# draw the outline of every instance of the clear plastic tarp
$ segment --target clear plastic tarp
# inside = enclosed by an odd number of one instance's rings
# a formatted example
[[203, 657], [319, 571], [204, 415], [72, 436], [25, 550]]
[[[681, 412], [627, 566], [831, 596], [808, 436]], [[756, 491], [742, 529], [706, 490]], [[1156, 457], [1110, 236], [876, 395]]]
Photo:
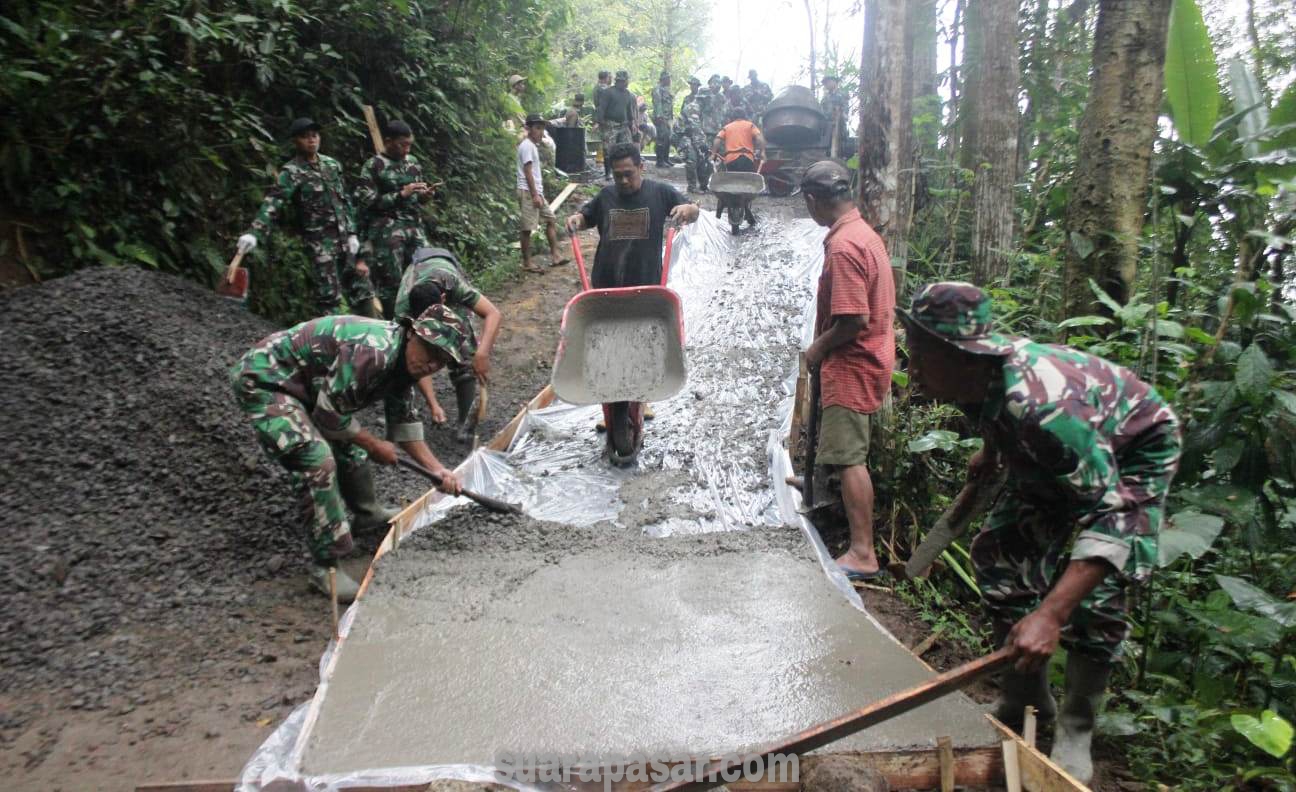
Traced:
[[[558, 402], [526, 414], [506, 452], [478, 450], [458, 468], [467, 487], [520, 505], [535, 519], [582, 526], [605, 524], [639, 529], [652, 536], [784, 526], [802, 531], [828, 576], [845, 598], [867, 615], [857, 593], [840, 572], [818, 534], [799, 512], [801, 494], [784, 482], [793, 471], [785, 441], [790, 430], [799, 350], [808, 345], [813, 329], [815, 285], [822, 265], [824, 229], [805, 219], [763, 223], [753, 232], [735, 236], [708, 211], [676, 235], [669, 285], [682, 296], [689, 381], [680, 394], [654, 405], [656, 418], [646, 423], [644, 444], [635, 467], [617, 470], [603, 460], [604, 437], [594, 431], [602, 409]], [[462, 764], [380, 769], [338, 777], [305, 777], [298, 770], [317, 706], [326, 694], [338, 645], [331, 643], [321, 662], [321, 682], [313, 700], [299, 707], [258, 750], [244, 769], [239, 790], [332, 790], [361, 785], [391, 786], [443, 779], [501, 783], [489, 768]], [[416, 518], [412, 531], [430, 523], [465, 500], [443, 498], [428, 504]], [[362, 597], [341, 620], [341, 642], [365, 603]]]

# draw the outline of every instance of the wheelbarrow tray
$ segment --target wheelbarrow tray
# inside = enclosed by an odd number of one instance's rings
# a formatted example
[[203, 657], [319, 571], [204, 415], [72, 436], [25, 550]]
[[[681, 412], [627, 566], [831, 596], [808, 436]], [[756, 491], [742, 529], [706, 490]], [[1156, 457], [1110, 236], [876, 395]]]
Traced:
[[744, 198], [750, 198], [762, 192], [765, 188], [764, 178], [759, 173], [745, 172], [720, 172], [713, 175], [709, 180], [708, 189], [718, 196], [730, 196]]
[[652, 402], [667, 399], [681, 390], [686, 381], [682, 306], [678, 294], [664, 285], [586, 290], [575, 295], [564, 308], [559, 343], [551, 380], [556, 395], [567, 403], [582, 405], [622, 402]]

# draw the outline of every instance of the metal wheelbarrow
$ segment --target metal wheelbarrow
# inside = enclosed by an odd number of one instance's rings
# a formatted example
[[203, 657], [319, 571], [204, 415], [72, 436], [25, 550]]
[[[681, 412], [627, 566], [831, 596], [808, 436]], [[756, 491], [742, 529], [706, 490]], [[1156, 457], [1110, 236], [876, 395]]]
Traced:
[[607, 432], [607, 455], [616, 466], [632, 464], [642, 444], [642, 403], [665, 400], [682, 389], [686, 381], [682, 307], [678, 293], [666, 287], [675, 230], [669, 229], [666, 237], [660, 285], [593, 289], [577, 239], [571, 241], [583, 289], [570, 300], [563, 313], [559, 343], [550, 381], [556, 395], [572, 405], [602, 404]]
[[762, 175], [753, 172], [723, 171], [711, 177], [708, 187], [717, 197], [716, 216], [719, 220], [724, 210], [728, 209], [731, 232], [736, 235], [745, 216], [750, 213], [750, 206], [754, 197], [765, 190], [765, 181]]

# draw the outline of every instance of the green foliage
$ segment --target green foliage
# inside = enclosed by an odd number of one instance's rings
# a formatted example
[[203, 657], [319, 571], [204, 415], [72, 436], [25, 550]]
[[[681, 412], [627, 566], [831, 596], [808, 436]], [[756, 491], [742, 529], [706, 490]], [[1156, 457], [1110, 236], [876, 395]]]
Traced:
[[[211, 281], [232, 250], [232, 240], [250, 220], [276, 168], [290, 153], [283, 136], [291, 118], [308, 114], [324, 124], [323, 152], [342, 160], [349, 180], [372, 149], [360, 109], [367, 103], [377, 106], [380, 118], [403, 118], [416, 130], [416, 148], [434, 179], [446, 182], [428, 217], [434, 236], [477, 270], [506, 256], [513, 141], [501, 128], [505, 75], [544, 63], [549, 39], [566, 18], [565, 0], [484, 0], [443, 12], [440, 5], [414, 0], [394, 5], [372, 0], [325, 4], [299, 0], [99, 2], [70, 6], [46, 0], [19, 0], [0, 11], [0, 40], [7, 56], [0, 68], [0, 100], [11, 110], [0, 118], [0, 169], [13, 211], [37, 226], [36, 251], [42, 272], [55, 274], [91, 264], [140, 265]], [[254, 261], [259, 283], [297, 287], [304, 263], [290, 255], [273, 262], [273, 272]], [[259, 306], [284, 319], [297, 311], [304, 292], [257, 296]]]
[[1197, 146], [1204, 145], [1210, 136], [1218, 115], [1219, 95], [1214, 52], [1209, 34], [1195, 0], [1174, 0], [1171, 13], [1165, 64], [1165, 92], [1177, 130], [1184, 141]]

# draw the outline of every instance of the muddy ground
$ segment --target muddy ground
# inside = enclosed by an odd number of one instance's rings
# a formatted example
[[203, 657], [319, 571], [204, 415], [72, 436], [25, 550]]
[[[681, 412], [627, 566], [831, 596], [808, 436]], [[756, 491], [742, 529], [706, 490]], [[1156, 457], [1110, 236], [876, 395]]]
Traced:
[[[15, 790], [130, 790], [140, 782], [233, 777], [277, 723], [315, 690], [318, 660], [331, 632], [327, 603], [306, 588], [286, 477], [265, 459], [229, 397], [224, 369], [251, 344], [275, 328], [191, 283], [141, 270], [94, 269], [44, 284], [0, 293], [0, 339], [7, 356], [6, 398], [0, 410], [5, 439], [0, 461], [0, 504], [7, 518], [0, 533], [0, 570], [9, 586], [6, 618], [0, 621], [0, 773]], [[578, 287], [575, 269], [568, 267], [515, 279], [490, 295], [507, 318], [495, 354], [490, 417], [481, 434], [491, 436], [547, 381], [562, 308]], [[865, 590], [864, 597], [876, 616], [909, 646], [928, 634], [917, 612], [884, 591]], [[422, 494], [423, 482], [382, 469], [379, 489], [395, 502]], [[429, 442], [449, 465], [465, 453], [448, 432], [429, 426]], [[940, 669], [969, 658], [957, 645], [941, 642], [923, 658]], [[441, 380], [441, 400], [453, 417], [453, 395]], [[585, 232], [582, 245], [591, 261], [595, 234]], [[379, 537], [361, 537], [361, 546], [372, 549]], [[371, 410], [364, 420], [376, 424], [381, 410]]]

